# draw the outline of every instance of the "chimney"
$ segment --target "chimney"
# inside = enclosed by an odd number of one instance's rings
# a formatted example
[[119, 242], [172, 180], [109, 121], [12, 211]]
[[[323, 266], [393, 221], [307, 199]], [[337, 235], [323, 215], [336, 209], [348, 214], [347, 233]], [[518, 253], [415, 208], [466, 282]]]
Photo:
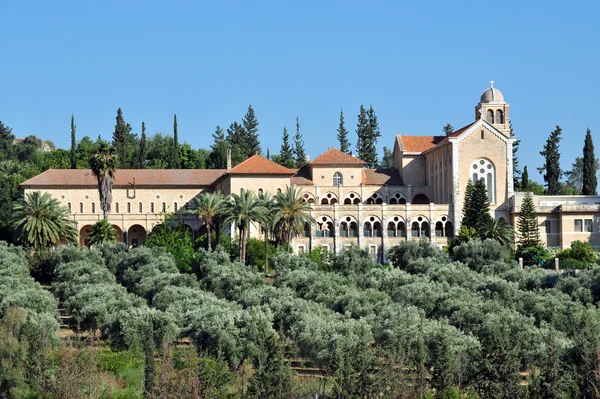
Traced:
[[230, 170], [232, 168], [231, 153], [231, 149], [227, 149], [227, 170]]

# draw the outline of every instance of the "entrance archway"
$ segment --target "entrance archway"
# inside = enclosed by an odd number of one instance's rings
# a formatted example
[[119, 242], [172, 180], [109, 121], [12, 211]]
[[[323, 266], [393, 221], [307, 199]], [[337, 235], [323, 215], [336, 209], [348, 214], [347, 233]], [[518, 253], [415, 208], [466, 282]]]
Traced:
[[92, 225], [85, 225], [80, 229], [79, 234], [79, 245], [89, 247], [90, 245], [90, 234], [92, 230]]
[[138, 224], [137, 224], [130, 227], [128, 231], [127, 238], [127, 245], [133, 248], [135, 248], [143, 244], [146, 238], [146, 231], [144, 227]]

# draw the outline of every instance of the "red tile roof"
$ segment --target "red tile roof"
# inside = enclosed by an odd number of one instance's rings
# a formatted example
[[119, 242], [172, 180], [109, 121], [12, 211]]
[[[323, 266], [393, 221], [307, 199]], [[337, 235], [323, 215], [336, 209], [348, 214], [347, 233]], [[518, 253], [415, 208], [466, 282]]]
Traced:
[[260, 175], [264, 174], [285, 175], [292, 175], [296, 173], [297, 169], [289, 169], [272, 161], [262, 157], [259, 155], [254, 155], [236, 166], [226, 173], [231, 175], [242, 174], [255, 174]]
[[407, 152], [420, 153], [426, 151], [447, 140], [447, 138], [453, 137], [457, 137], [472, 126], [477, 121], [465, 126], [458, 130], [447, 136], [401, 136], [401, 139], [404, 146], [404, 150]]
[[403, 185], [403, 181], [401, 177], [396, 169], [388, 169], [380, 168], [378, 169], [363, 169], [362, 184], [365, 185]]
[[401, 136], [401, 139], [404, 146], [404, 150], [407, 152], [420, 153], [425, 151], [436, 146], [441, 141], [447, 137], [445, 136]]
[[332, 148], [327, 151], [310, 162], [310, 165], [324, 165], [329, 164], [344, 165], [361, 166], [365, 164], [365, 162], [351, 155], [345, 153], [341, 151], [334, 148]]
[[299, 169], [295, 175], [291, 177], [290, 182], [291, 184], [300, 185], [314, 185], [314, 183], [311, 179], [311, 176], [309, 171], [308, 168], [304, 167], [300, 169]]
[[[215, 182], [219, 177], [226, 173], [226, 170], [220, 169], [206, 169], [202, 170], [192, 169], [174, 169], [170, 170], [158, 169], [120, 169], [116, 171], [115, 182], [115, 186], [128, 186], [135, 180], [136, 186], [189, 186], [193, 187], [204, 186], [208, 186]], [[97, 186], [97, 181], [90, 170], [78, 169], [74, 170], [70, 169], [50, 169], [22, 183], [22, 186]]]

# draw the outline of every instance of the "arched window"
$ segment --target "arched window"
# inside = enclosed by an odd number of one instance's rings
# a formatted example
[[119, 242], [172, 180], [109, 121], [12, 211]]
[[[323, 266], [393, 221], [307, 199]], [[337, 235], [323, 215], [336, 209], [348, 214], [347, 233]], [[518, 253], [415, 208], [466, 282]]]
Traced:
[[442, 216], [436, 221], [435, 226], [435, 236], [438, 237], [449, 237], [449, 238], [453, 237], [454, 232], [453, 225], [449, 218], [446, 216]]
[[428, 204], [430, 203], [429, 199], [426, 195], [422, 194], [418, 194], [414, 196], [412, 202], [414, 204]]
[[80, 203], [79, 206], [79, 212], [82, 213], [83, 213], [83, 203]]
[[127, 213], [131, 213], [131, 203], [128, 202], [127, 205]]
[[72, 209], [71, 204], [71, 203], [68, 203], [68, 211], [71, 212], [71, 207]]
[[359, 196], [355, 193], [349, 193], [344, 200], [344, 204], [346, 205], [355, 204], [359, 204], [361, 201]]
[[375, 192], [367, 199], [366, 203], [369, 204], [383, 204], [383, 198], [379, 193]]
[[95, 204], [93, 201], [91, 204], [91, 212], [94, 213], [95, 213]]
[[488, 110], [487, 113], [487, 122], [494, 124], [494, 111], [492, 110]]
[[396, 224], [393, 222], [391, 221], [388, 223], [387, 232], [388, 237], [396, 237], [397, 235]]
[[260, 188], [258, 190], [258, 195], [261, 196], [263, 195], [263, 190], [264, 189]]
[[504, 122], [504, 114], [502, 110], [497, 110], [496, 112], [496, 116], [495, 120], [497, 124], [503, 124]]
[[332, 219], [326, 216], [321, 217], [317, 218], [317, 222], [316, 237], [334, 237], [334, 228], [333, 224]]
[[166, 213], [166, 204], [164, 201], [162, 204], [162, 212], [165, 213]]
[[154, 213], [155, 211], [154, 204], [153, 201], [150, 205], [150, 209], [151, 213]]
[[344, 218], [340, 224], [340, 237], [357, 237], [358, 235], [358, 225], [353, 217], [348, 216]]
[[373, 235], [372, 225], [371, 222], [367, 221], [364, 224], [363, 229], [363, 233], [364, 237], [372, 237]]
[[423, 216], [417, 216], [411, 224], [411, 233], [412, 237], [429, 237], [429, 221]]
[[177, 212], [178, 210], [178, 204], [176, 201], [174, 204], [174, 212]]
[[487, 191], [489, 200], [492, 204], [496, 203], [496, 198], [495, 191], [496, 187], [495, 172], [495, 168], [492, 162], [487, 159], [478, 159], [472, 162], [471, 167], [471, 177], [474, 184], [478, 180], [482, 180], [485, 184]]
[[119, 213], [119, 204], [117, 201], [115, 204], [115, 212], [118, 213]]
[[335, 172], [333, 176], [333, 186], [342, 186], [342, 176], [339, 172]]

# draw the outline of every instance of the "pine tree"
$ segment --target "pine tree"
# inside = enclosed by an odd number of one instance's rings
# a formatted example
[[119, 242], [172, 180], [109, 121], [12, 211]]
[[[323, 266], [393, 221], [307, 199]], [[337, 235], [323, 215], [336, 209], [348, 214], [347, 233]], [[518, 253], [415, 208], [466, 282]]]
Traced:
[[523, 172], [522, 175], [520, 187], [522, 191], [527, 192], [529, 187], [529, 183], [528, 172], [527, 166], [524, 166]]
[[582, 195], [597, 195], [597, 179], [596, 172], [597, 174], [596, 161], [594, 151], [594, 146], [590, 129], [588, 128], [586, 133], [585, 142], [583, 150], [583, 182]]
[[442, 130], [445, 136], [448, 136], [454, 132], [454, 128], [451, 124], [447, 123], [443, 128], [443, 130]]
[[[518, 168], [519, 164], [517, 154], [521, 140], [517, 140], [513, 143], [512, 150], [513, 175], [513, 185], [516, 191], [520, 187], [519, 180], [519, 176], [521, 175], [521, 171]], [[512, 121], [510, 123], [510, 138], [516, 138], [513, 132]]]
[[13, 133], [11, 128], [5, 125], [0, 120], [0, 161], [11, 159], [15, 149], [14, 141], [15, 137]]
[[520, 211], [519, 217], [517, 221], [517, 229], [519, 234], [518, 243], [520, 248], [533, 247], [531, 246], [541, 245], [537, 216], [534, 203], [530, 193], [526, 193]]
[[337, 131], [338, 132], [337, 137], [339, 141], [340, 145], [340, 151], [346, 153], [350, 152], [351, 145], [348, 138], [348, 132], [345, 127], [344, 117], [343, 112], [343, 108], [340, 112], [340, 120], [339, 125]]
[[384, 146], [383, 149], [383, 156], [381, 164], [381, 167], [384, 168], [389, 169], [393, 167], [393, 154], [391, 150], [388, 147]]
[[293, 150], [296, 167], [300, 168], [306, 165], [306, 156], [304, 148], [304, 144], [300, 130], [300, 126], [298, 117], [296, 117], [296, 133], [294, 139], [294, 145]]
[[475, 219], [475, 225], [473, 226], [477, 231], [483, 226], [488, 223], [491, 219], [490, 210], [490, 201], [486, 187], [483, 179], [479, 179], [481, 180], [477, 180], [473, 186], [473, 190], [471, 202], [471, 206], [474, 213]]
[[212, 135], [213, 139], [213, 143], [211, 146], [211, 151], [209, 155], [208, 162], [208, 167], [212, 169], [225, 169], [227, 166], [227, 150], [231, 147], [225, 139], [225, 135], [223, 130], [220, 126], [216, 126], [215, 132]]
[[[378, 139], [381, 135], [379, 128], [378, 119], [372, 106], [371, 105], [367, 112], [368, 122], [368, 128], [366, 138], [366, 145], [364, 145], [365, 151], [365, 158], [360, 158], [366, 162], [366, 167], [371, 168], [376, 168], [378, 164], [378, 158], [377, 151], [376, 147]], [[365, 144], [365, 141], [362, 142]]]
[[257, 119], [254, 111], [251, 105], [249, 105], [246, 115], [242, 119], [242, 125], [245, 132], [243, 145], [242, 147], [244, 150], [246, 157], [250, 157], [261, 152], [259, 137], [258, 132], [258, 127], [259, 123]]
[[74, 120], [74, 115], [72, 115], [71, 122], [71, 142], [70, 159], [71, 169], [75, 169], [77, 168], [76, 159], [76, 126]]
[[289, 135], [286, 128], [284, 126], [283, 132], [282, 143], [280, 153], [279, 163], [284, 166], [289, 168], [293, 168], [294, 166], [293, 152], [289, 142]]
[[142, 126], [141, 135], [136, 156], [136, 167], [139, 169], [144, 169], [146, 165], [147, 154], [148, 150], [146, 132], [145, 122], [142, 122]]
[[561, 195], [561, 186], [560, 182], [563, 172], [560, 167], [560, 159], [559, 146], [561, 138], [562, 130], [558, 125], [556, 128], [550, 135], [547, 140], [543, 150], [539, 153], [546, 159], [544, 165], [537, 170], [541, 173], [544, 173], [543, 177], [547, 187], [546, 192], [547, 195]]
[[470, 228], [475, 228], [476, 224], [475, 213], [472, 206], [472, 200], [474, 187], [471, 179], [469, 179], [466, 187], [463, 206], [462, 213], [462, 226]]
[[356, 128], [357, 138], [356, 146], [357, 156], [359, 159], [363, 159], [365, 152], [365, 142], [369, 127], [368, 123], [368, 119], [367, 115], [366, 110], [362, 104], [358, 115], [357, 130]]
[[178, 136], [178, 131], [177, 118], [175, 113], [174, 115], [173, 130], [173, 146], [171, 150], [170, 162], [169, 163], [171, 169], [180, 169], [179, 151]]
[[129, 124], [125, 122], [121, 108], [118, 108], [117, 112], [115, 129], [113, 135], [113, 142], [112, 144], [115, 149], [115, 152], [118, 158], [119, 165], [123, 168], [129, 168], [131, 165], [129, 154], [133, 139], [133, 135], [131, 133], [132, 128]]

